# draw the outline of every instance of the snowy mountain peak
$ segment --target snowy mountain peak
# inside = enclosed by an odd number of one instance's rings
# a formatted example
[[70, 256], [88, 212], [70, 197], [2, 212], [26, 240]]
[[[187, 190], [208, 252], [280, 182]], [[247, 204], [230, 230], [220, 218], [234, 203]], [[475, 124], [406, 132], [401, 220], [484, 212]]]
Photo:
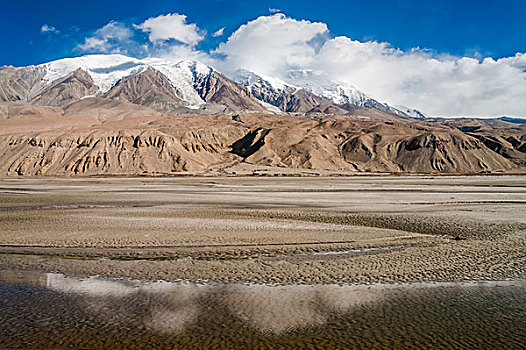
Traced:
[[267, 76], [246, 70], [238, 70], [233, 77], [235, 81], [248, 87], [255, 97], [267, 103], [277, 106], [283, 103], [284, 94], [293, 94], [302, 89], [328, 100], [335, 104], [340, 106], [348, 104], [366, 108], [374, 108], [404, 116], [416, 116], [419, 112], [414, 110], [410, 113], [392, 107], [387, 104], [380, 102], [361, 91], [351, 84], [331, 81], [323, 76], [323, 75], [311, 70], [289, 70], [285, 79], [286, 81], [276, 78], [267, 77]]
[[232, 77], [234, 81], [239, 83], [248, 87], [253, 86], [266, 87], [284, 91], [285, 90], [294, 89], [299, 89], [299, 88], [280, 79], [273, 77], [267, 76], [259, 73], [253, 72], [245, 69], [241, 69], [236, 71]]
[[195, 76], [206, 76], [211, 74], [214, 70], [212, 67], [208, 66], [197, 61], [182, 61], [177, 64], [180, 67], [184, 67], [188, 69], [190, 69]]
[[321, 74], [310, 70], [291, 70], [287, 73], [291, 83], [296, 85], [313, 93], [328, 99], [337, 104], [344, 104], [348, 103], [363, 107], [366, 101], [373, 99], [361, 91], [351, 84], [340, 82], [335, 82], [328, 79]]
[[198, 81], [204, 77], [209, 76], [213, 69], [210, 67], [198, 62], [183, 60], [175, 63], [157, 62], [150, 65], [154, 68], [158, 70], [168, 78], [179, 95], [187, 107], [195, 109], [205, 104], [205, 102], [196, 90], [195, 87]]
[[269, 105], [281, 108], [285, 99], [287, 94], [292, 94], [298, 90], [299, 88], [283, 81], [277, 78], [268, 77], [254, 72], [243, 69], [236, 71], [232, 77], [234, 81], [247, 87], [250, 92], [258, 99], [268, 105], [267, 109], [271, 110], [268, 106]]
[[428, 118], [428, 116], [418, 110], [404, 106], [400, 105], [399, 105], [395, 107], [395, 108], [416, 119], [424, 119]]
[[141, 73], [150, 67], [159, 71], [166, 76], [187, 107], [192, 108], [197, 108], [206, 103], [195, 90], [194, 86], [197, 80], [207, 76], [213, 71], [213, 68], [196, 61], [181, 60], [173, 61], [157, 58], [153, 58], [137, 59], [117, 54], [110, 55], [89, 55], [73, 58], [66, 58], [39, 65], [46, 72], [43, 81], [48, 84], [75, 71], [80, 68], [88, 73], [91, 77], [95, 85], [99, 88], [95, 95], [100, 95], [106, 93], [122, 79]]
[[99, 93], [103, 93], [107, 91], [119, 80], [127, 76], [138, 73], [148, 67], [139, 60], [121, 55], [88, 55], [74, 58], [68, 58], [57, 60], [37, 66], [47, 70], [43, 80], [47, 82], [51, 82], [67, 75], [73, 72], [79, 68], [87, 72], [92, 78], [94, 82], [99, 88]]

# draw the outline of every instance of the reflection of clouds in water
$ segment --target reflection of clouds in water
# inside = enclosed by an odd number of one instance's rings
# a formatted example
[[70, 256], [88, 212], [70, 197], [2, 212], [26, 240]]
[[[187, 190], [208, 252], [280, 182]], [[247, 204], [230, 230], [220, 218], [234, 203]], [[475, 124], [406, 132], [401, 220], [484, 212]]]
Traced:
[[197, 318], [199, 309], [190, 304], [189, 306], [183, 306], [175, 310], [159, 308], [151, 311], [151, 317], [145, 321], [145, 325], [150, 328], [160, 332], [173, 334], [181, 332]]
[[381, 290], [372, 291], [366, 287], [352, 286], [286, 286], [282, 287], [272, 286], [238, 286], [229, 291], [225, 299], [228, 304], [231, 313], [263, 332], [279, 333], [297, 328], [301, 328], [321, 325], [326, 322], [330, 315], [336, 312], [347, 312], [352, 307], [377, 300], [381, 297]]
[[350, 308], [362, 305], [367, 303], [379, 301], [385, 296], [385, 290], [377, 288], [373, 288], [366, 286], [328, 286], [319, 288], [319, 296], [331, 310], [331, 311], [344, 312], [349, 311]]
[[137, 280], [119, 279], [115, 279], [96, 277], [91, 277], [84, 279], [69, 277], [60, 274], [46, 273], [45, 286], [49, 289], [69, 293], [82, 294], [97, 297], [124, 297], [134, 293], [161, 294], [170, 294], [177, 293], [180, 297], [185, 298], [192, 296], [204, 289], [208, 288], [207, 286], [187, 283], [172, 283], [163, 281], [147, 282]]
[[54, 274], [50, 273], [46, 275], [46, 287], [53, 290], [62, 292], [80, 294], [96, 297], [123, 297], [136, 292], [138, 286], [131, 283], [125, 283], [124, 281], [103, 279], [95, 277], [91, 277], [86, 279], [79, 279], [67, 277], [60, 274]]
[[86, 306], [86, 310], [94, 313], [106, 320], [121, 322], [139, 322], [148, 328], [164, 333], [178, 334], [195, 322], [201, 312], [210, 312], [212, 317], [225, 310], [230, 315], [238, 318], [250, 326], [263, 332], [276, 334], [290, 330], [323, 325], [332, 314], [348, 312], [351, 308], [382, 299], [385, 291], [380, 288], [372, 288], [365, 286], [339, 286], [333, 285], [311, 286], [223, 285], [202, 285], [189, 283], [145, 282], [130, 280], [106, 279], [95, 277], [84, 279], [72, 278], [57, 274], [47, 274], [46, 284], [47, 288], [61, 292], [84, 296], [83, 302]]
[[[503, 343], [493, 348], [519, 348], [524, 343], [516, 335], [524, 333], [522, 323], [513, 321], [521, 318], [526, 281], [453, 283], [404, 285], [339, 286], [277, 286], [212, 284], [202, 285], [179, 283], [142, 283], [138, 281], [91, 279], [92, 283], [56, 275], [49, 276], [55, 289], [44, 288], [48, 283], [45, 275], [34, 273], [26, 274], [0, 271], [0, 330], [0, 342], [7, 348], [27, 348], [28, 344], [33, 348], [93, 348], [124, 349], [143, 347], [199, 349], [204, 348], [292, 348], [296, 346], [334, 348], [389, 347], [396, 343], [425, 347], [427, 343], [437, 347], [461, 343], [484, 347], [496, 339], [490, 335], [480, 339], [486, 329], [495, 329]], [[467, 331], [459, 338], [447, 331], [454, 329]], [[514, 286], [522, 288], [503, 289], [496, 287]], [[432, 331], [445, 337], [431, 337]], [[463, 286], [471, 288], [462, 292]]]
[[145, 326], [160, 332], [167, 333], [179, 333], [194, 322], [199, 314], [200, 310], [200, 302], [204, 292], [209, 288], [205, 286], [193, 284], [173, 284], [165, 282], [160, 284], [150, 284], [143, 289], [144, 296], [152, 298], [149, 305], [150, 309], [148, 310], [149, 316], [144, 319]]
[[209, 287], [195, 284], [177, 284], [165, 282], [145, 282], [129, 280], [106, 279], [95, 277], [84, 279], [69, 278], [59, 274], [46, 274], [46, 287], [56, 291], [72, 294], [79, 294], [90, 298], [83, 300], [86, 305], [86, 310], [90, 310], [107, 320], [115, 321], [116, 315], [124, 322], [139, 319], [147, 327], [165, 333], [178, 333], [195, 320], [199, 312], [197, 303], [202, 292]]
[[225, 297], [230, 312], [252, 326], [264, 332], [278, 333], [298, 327], [303, 327], [323, 324], [326, 320], [326, 315], [317, 308], [316, 301], [312, 294], [313, 288], [306, 286], [283, 287], [261, 286], [238, 286], [230, 290]]

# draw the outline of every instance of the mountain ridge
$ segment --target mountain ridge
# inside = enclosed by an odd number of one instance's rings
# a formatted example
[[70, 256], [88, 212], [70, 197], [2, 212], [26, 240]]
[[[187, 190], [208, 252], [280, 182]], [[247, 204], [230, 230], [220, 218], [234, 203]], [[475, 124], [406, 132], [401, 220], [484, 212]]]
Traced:
[[[193, 118], [188, 115], [164, 115], [150, 109], [135, 115], [133, 104], [92, 97], [68, 106], [62, 114], [59, 109], [48, 111], [49, 115], [0, 120], [0, 175], [5, 176], [59, 176], [174, 175], [181, 174], [222, 175], [249, 174], [254, 170], [278, 174], [309, 171], [316, 174], [328, 173], [449, 173], [526, 172], [526, 127], [505, 125], [463, 129], [465, 124], [443, 125], [419, 121], [364, 120], [348, 117], [285, 117], [278, 115], [252, 113], [233, 116], [225, 114], [208, 114]], [[100, 114], [98, 118], [85, 106], [88, 102], [93, 104], [106, 103], [116, 104], [112, 115]], [[33, 108], [45, 108], [27, 104]], [[9, 127], [18, 124], [19, 129]], [[125, 112], [125, 106], [132, 107]]]
[[[239, 79], [239, 71], [230, 77], [209, 66], [196, 61], [181, 60], [171, 61], [158, 58], [137, 59], [117, 54], [110, 55], [89, 55], [72, 58], [66, 58], [33, 66], [15, 68], [0, 67], [0, 99], [4, 101], [20, 100], [25, 101], [50, 101], [60, 100], [64, 103], [90, 96], [105, 96], [110, 99], [117, 95], [107, 92], [124, 79], [130, 80], [132, 76], [138, 76], [148, 69], [154, 69], [165, 77], [157, 77], [157, 81], [166, 80], [163, 84], [152, 84], [161, 91], [151, 92], [143, 91], [151, 97], [135, 98], [137, 105], [144, 101], [146, 106], [153, 106], [151, 95], [162, 96], [163, 103], [156, 104], [159, 111], [170, 112], [178, 112], [178, 107], [204, 111], [264, 111], [276, 113], [275, 107], [285, 113], [293, 113], [346, 114], [345, 105], [351, 104], [364, 108], [374, 108], [398, 115], [407, 117], [411, 115], [372, 99], [352, 86], [323, 81], [323, 85], [305, 83], [305, 79], [297, 85], [287, 83], [276, 78], [266, 77], [250, 72], [266, 84], [263, 88]], [[45, 90], [49, 90], [51, 85], [57, 85], [71, 74], [79, 80], [78, 74], [73, 73], [79, 70], [87, 74], [82, 80], [91, 80], [90, 84], [98, 89], [94, 92], [90, 90], [69, 92], [63, 85], [59, 86], [67, 96], [39, 97]], [[166, 81], [170, 82], [177, 96], [167, 100], [168, 93]], [[214, 94], [201, 94], [206, 86], [213, 87]]]

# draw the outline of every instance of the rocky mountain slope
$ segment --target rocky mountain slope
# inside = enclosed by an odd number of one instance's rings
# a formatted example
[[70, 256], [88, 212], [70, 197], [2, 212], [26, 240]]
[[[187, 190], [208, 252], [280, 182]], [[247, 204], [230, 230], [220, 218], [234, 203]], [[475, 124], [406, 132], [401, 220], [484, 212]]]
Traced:
[[177, 95], [176, 91], [172, 85], [164, 75], [155, 69], [149, 67], [141, 72], [121, 79], [108, 91], [100, 96], [110, 100], [116, 100], [129, 102], [140, 105], [146, 106], [160, 111], [169, 112], [174, 111], [183, 104], [183, 100]]
[[90, 75], [85, 71], [79, 68], [64, 77], [59, 78], [48, 84], [34, 97], [28, 100], [30, 103], [47, 106], [57, 106], [64, 107], [96, 92], [98, 88], [94, 83]]
[[265, 109], [261, 103], [243, 86], [232, 81], [222, 74], [214, 70], [211, 70], [208, 75], [199, 77], [195, 81], [194, 86], [200, 97], [205, 101], [223, 105], [232, 111], [256, 111]]
[[42, 67], [19, 67], [5, 66], [0, 68], [0, 100], [5, 101], [26, 101], [30, 100], [45, 86], [46, 82], [44, 79], [46, 72]]
[[[5, 102], [0, 105], [0, 111], [8, 111], [0, 121], [0, 176], [166, 175], [186, 173], [203, 174], [240, 174], [255, 170], [276, 173], [300, 171], [373, 172], [475, 173], [493, 171], [516, 172], [526, 170], [526, 126], [516, 125], [510, 134], [503, 121], [500, 128], [486, 124], [484, 129], [474, 129], [465, 124], [448, 125], [411, 120], [382, 118], [393, 114], [371, 109], [357, 109], [354, 116], [286, 116], [254, 113], [234, 115], [225, 114], [203, 115], [162, 114], [154, 110], [126, 102], [112, 101], [102, 98], [88, 98], [63, 108], [36, 106], [21, 102]], [[498, 137], [488, 138], [496, 130]]]
[[362, 92], [350, 84], [333, 82], [316, 75], [311, 71], [290, 71], [286, 82], [278, 78], [265, 76], [243, 69], [234, 72], [233, 79], [237, 82], [248, 87], [254, 96], [260, 100], [275, 106], [286, 112], [290, 112], [297, 108], [284, 102], [305, 97], [312, 101], [317, 99], [319, 106], [313, 106], [312, 102], [306, 104], [311, 106], [311, 110], [302, 110], [303, 113], [314, 112], [330, 114], [335, 113], [342, 113], [342, 109], [349, 111], [355, 107], [372, 108], [402, 116], [422, 119], [426, 116], [417, 110], [406, 108], [395, 108], [378, 101]]
[[451, 120], [443, 122], [444, 124], [457, 129], [472, 137], [478, 139], [488, 148], [494, 152], [499, 154], [520, 166], [526, 166], [526, 125], [522, 123], [516, 124], [514, 121], [508, 122], [500, 118], [491, 120], [476, 120], [472, 119], [464, 120]]

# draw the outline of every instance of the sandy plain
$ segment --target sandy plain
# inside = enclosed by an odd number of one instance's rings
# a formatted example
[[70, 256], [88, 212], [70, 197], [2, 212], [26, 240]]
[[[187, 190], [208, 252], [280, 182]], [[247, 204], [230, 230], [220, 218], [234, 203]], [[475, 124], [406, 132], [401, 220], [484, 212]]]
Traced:
[[0, 270], [22, 270], [60, 273], [71, 276], [94, 276], [174, 281], [180, 280], [272, 284], [358, 284], [406, 282], [523, 279], [526, 271], [526, 176], [357, 176], [353, 177], [270, 178], [245, 177], [203, 178], [52, 178], [0, 179]]

